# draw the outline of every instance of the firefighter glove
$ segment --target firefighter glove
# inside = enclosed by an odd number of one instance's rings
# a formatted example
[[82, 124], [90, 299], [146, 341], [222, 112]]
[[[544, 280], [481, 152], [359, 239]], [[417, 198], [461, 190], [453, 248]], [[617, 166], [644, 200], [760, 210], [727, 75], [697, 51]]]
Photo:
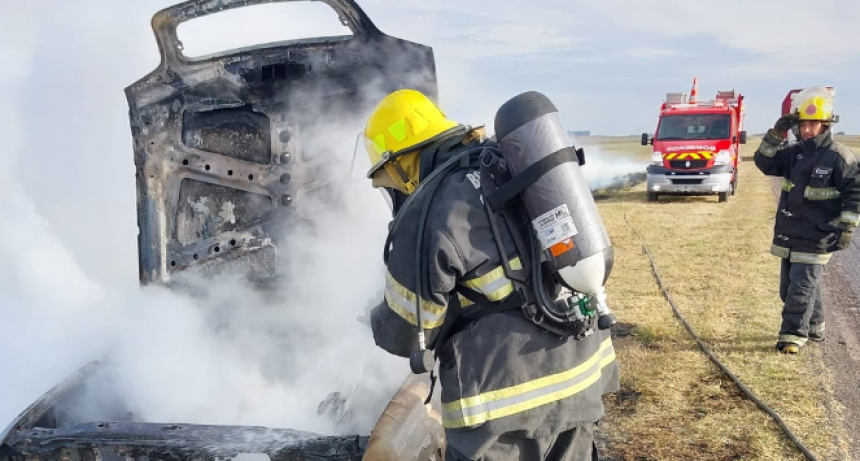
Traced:
[[853, 232], [853, 227], [846, 230], [842, 230], [837, 232], [838, 236], [835, 246], [837, 250], [842, 250], [849, 247], [850, 245]]
[[364, 310], [356, 319], [358, 322], [370, 327], [372, 326], [371, 321], [372, 310], [383, 302], [384, 298], [384, 293], [381, 289], [374, 298], [369, 299], [365, 305]]
[[788, 131], [799, 123], [799, 119], [797, 115], [792, 113], [781, 116], [776, 122], [774, 126], [774, 131], [776, 131], [780, 136], [784, 136]]

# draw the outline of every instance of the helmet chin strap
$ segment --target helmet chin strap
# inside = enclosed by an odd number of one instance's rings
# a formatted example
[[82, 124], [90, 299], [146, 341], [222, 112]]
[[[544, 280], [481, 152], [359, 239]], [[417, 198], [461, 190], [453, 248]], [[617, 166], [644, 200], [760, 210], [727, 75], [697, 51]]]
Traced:
[[372, 181], [372, 187], [377, 188], [386, 188], [399, 189], [395, 182], [384, 168], [381, 168], [374, 173], [371, 179]]
[[[389, 154], [385, 163], [370, 176], [372, 180], [373, 187], [387, 187], [396, 189], [405, 194], [409, 195], [418, 187], [418, 180], [412, 178], [399, 162], [403, 156], [413, 154], [418, 155], [423, 148], [445, 138], [461, 133], [466, 133], [473, 129], [467, 125], [460, 124], [443, 132], [425, 141], [397, 152]], [[479, 140], [483, 133], [482, 127], [478, 127], [481, 130], [477, 135]], [[415, 173], [417, 178], [417, 170]]]

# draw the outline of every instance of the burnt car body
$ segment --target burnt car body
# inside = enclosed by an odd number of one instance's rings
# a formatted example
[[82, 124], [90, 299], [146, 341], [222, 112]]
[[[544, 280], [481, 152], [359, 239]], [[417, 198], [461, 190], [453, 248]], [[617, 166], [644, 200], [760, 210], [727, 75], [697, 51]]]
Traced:
[[[209, 274], [237, 271], [262, 284], [286, 276], [277, 264], [282, 239], [289, 238], [289, 227], [297, 221], [312, 221], [314, 205], [309, 193], [326, 185], [322, 170], [333, 157], [309, 137], [309, 127], [324, 125], [333, 133], [358, 133], [354, 121], [367, 115], [382, 95], [400, 88], [417, 88], [435, 99], [437, 95], [433, 49], [383, 34], [353, 0], [320, 0], [333, 9], [352, 35], [280, 42], [234, 50], [194, 59], [184, 56], [176, 29], [182, 22], [221, 11], [267, 3], [273, 0], [191, 0], [157, 12], [151, 22], [162, 60], [156, 69], [125, 89], [129, 110], [137, 184], [139, 275], [141, 285], [156, 284], [171, 286], [182, 273]], [[141, 421], [123, 409], [122, 402], [113, 402], [105, 414], [87, 415], [74, 411], [75, 403], [98, 379], [104, 365], [96, 360], [45, 394], [0, 433], [0, 461], [49, 460], [169, 460], [232, 458], [242, 454], [266, 454], [271, 460], [362, 460], [369, 436], [327, 436], [292, 430], [260, 427], [199, 425]], [[430, 450], [439, 443], [440, 432], [425, 433], [421, 445]]]
[[291, 221], [306, 219], [314, 213], [307, 199], [309, 193], [323, 185], [325, 167], [331, 168], [331, 153], [313, 140], [327, 133], [309, 135], [305, 132], [319, 126], [329, 133], [360, 129], [349, 123], [367, 114], [384, 94], [408, 86], [437, 97], [434, 60], [431, 48], [384, 35], [352, 0], [325, 0], [353, 35], [266, 45], [194, 60], [185, 57], [175, 31], [181, 22], [221, 10], [267, 2], [262, 0], [211, 0], [186, 2], [156, 14], [152, 21], [162, 60], [157, 69], [125, 90], [129, 104], [137, 174], [140, 268], [141, 283], [170, 283], [173, 274], [189, 269], [202, 274], [240, 269], [257, 281], [279, 276], [276, 265], [278, 241]]

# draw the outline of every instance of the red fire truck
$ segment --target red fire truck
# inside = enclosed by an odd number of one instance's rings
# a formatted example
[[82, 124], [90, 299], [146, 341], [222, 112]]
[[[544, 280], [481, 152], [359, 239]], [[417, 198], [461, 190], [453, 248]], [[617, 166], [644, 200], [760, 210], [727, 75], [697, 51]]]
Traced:
[[657, 201], [660, 195], [718, 195], [719, 202], [725, 202], [737, 189], [738, 179], [739, 145], [746, 143], [746, 133], [743, 129], [744, 110], [743, 103], [744, 97], [734, 91], [718, 91], [714, 99], [700, 101], [697, 97], [697, 80], [695, 77], [689, 97], [683, 93], [668, 93], [660, 109], [657, 128], [653, 139], [646, 133], [642, 134], [642, 145], [653, 144], [651, 162], [647, 169], [647, 201]]

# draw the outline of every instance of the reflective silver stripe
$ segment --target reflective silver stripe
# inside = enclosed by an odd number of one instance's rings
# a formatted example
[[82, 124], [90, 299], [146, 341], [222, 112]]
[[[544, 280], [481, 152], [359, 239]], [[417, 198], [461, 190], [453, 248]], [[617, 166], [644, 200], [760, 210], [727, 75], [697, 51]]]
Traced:
[[500, 290], [506, 286], [504, 285], [510, 285], [511, 281], [506, 277], [501, 277], [480, 287], [482, 293], [488, 296]]
[[856, 226], [860, 225], [860, 214], [854, 212], [846, 211], [842, 211], [839, 217], [840, 221], [850, 224], [856, 227]]
[[[412, 325], [417, 325], [415, 294], [398, 283], [390, 274], [387, 274], [385, 290], [384, 294], [387, 305], [396, 313]], [[422, 299], [422, 326], [426, 329], [432, 329], [441, 326], [444, 321], [446, 307]]]
[[443, 403], [442, 408], [443, 426], [447, 428], [473, 427], [488, 421], [520, 413], [577, 394], [599, 381], [602, 375], [602, 369], [615, 361], [615, 353], [610, 338], [606, 338], [593, 356], [578, 366], [567, 371], [544, 377], [503, 389], [488, 392], [449, 403]]
[[[504, 278], [483, 286], [467, 288], [483, 295], [490, 301], [494, 302], [503, 300], [514, 291], [513, 284], [506, 278]], [[458, 294], [461, 298], [461, 305], [463, 307], [462, 301], [465, 300], [470, 304], [474, 304], [470, 300]]]
[[774, 157], [778, 149], [778, 145], [774, 145], [765, 141], [764, 137], [758, 149], [758, 152], [765, 156], [770, 158]]
[[804, 191], [804, 197], [811, 200], [829, 200], [839, 198], [841, 195], [839, 191], [835, 188], [831, 187], [825, 188], [816, 188], [807, 186]]
[[[490, 301], [499, 301], [507, 297], [514, 289], [513, 285], [505, 275], [504, 266], [498, 266], [482, 276], [471, 279], [463, 283], [466, 287], [482, 294], [487, 297]], [[509, 261], [510, 267], [516, 271], [522, 268], [520, 258], [516, 257]]]
[[781, 258], [788, 258], [791, 262], [811, 264], [825, 264], [832, 258], [832, 253], [812, 253], [793, 251], [788, 248], [773, 244], [771, 247], [770, 253]]
[[802, 347], [807, 343], [807, 338], [799, 336], [787, 334], [781, 334], [778, 338], [778, 342], [785, 342], [795, 344]]
[[804, 252], [790, 251], [790, 261], [795, 263], [816, 264], [826, 264], [832, 258], [832, 253], [808, 253]]
[[773, 244], [770, 251], [773, 255], [783, 258], [789, 258], [790, 253], [790, 249], [788, 248], [783, 247]]

